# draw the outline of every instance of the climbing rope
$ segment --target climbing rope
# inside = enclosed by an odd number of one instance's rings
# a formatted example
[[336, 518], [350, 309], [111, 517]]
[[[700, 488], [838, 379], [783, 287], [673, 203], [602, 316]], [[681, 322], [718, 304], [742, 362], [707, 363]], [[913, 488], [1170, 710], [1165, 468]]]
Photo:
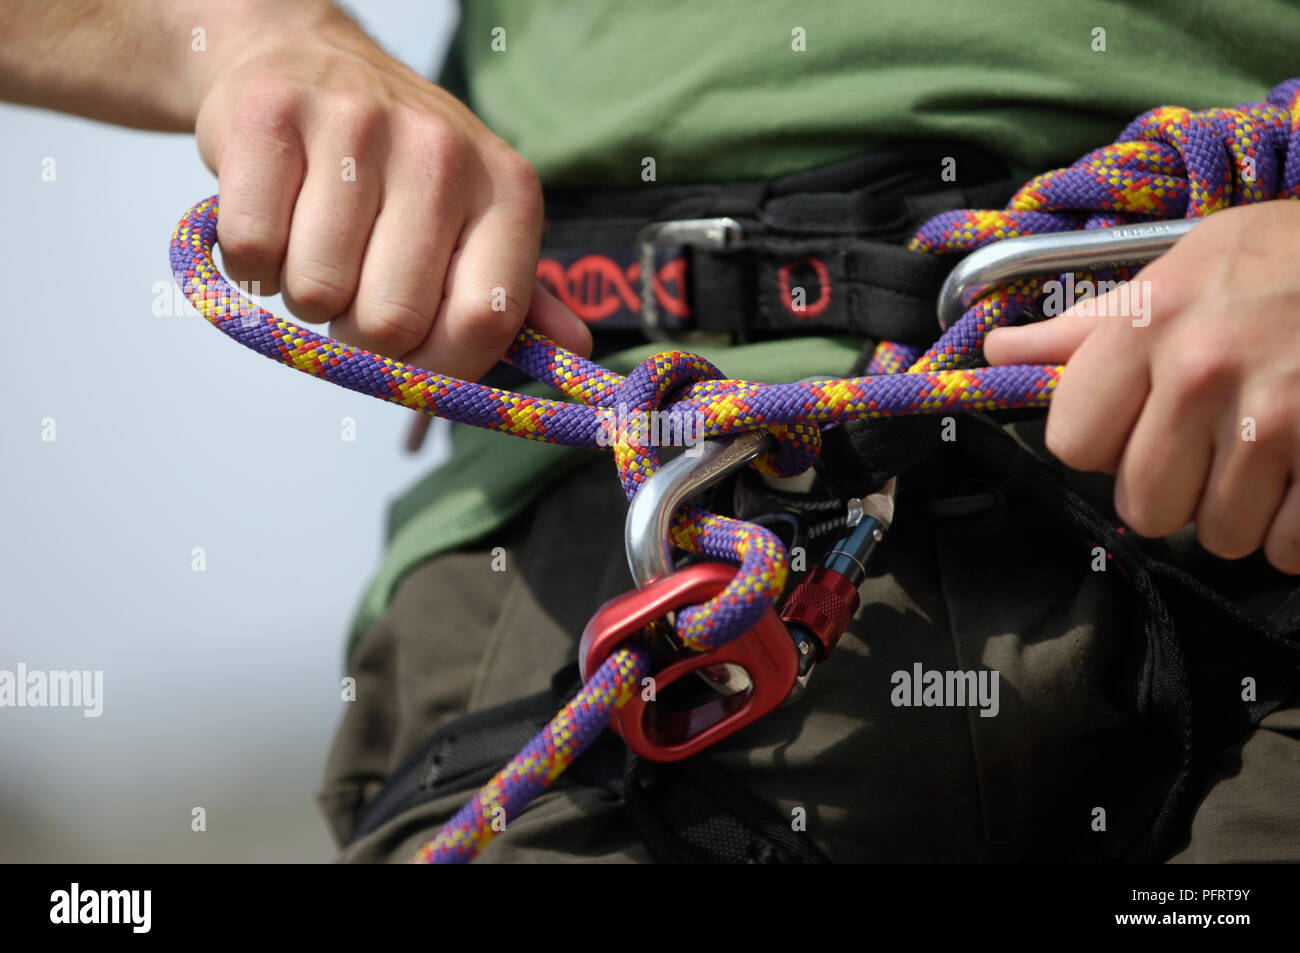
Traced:
[[[665, 412], [703, 423], [700, 439], [762, 429], [775, 436], [778, 447], [753, 465], [771, 476], [803, 473], [817, 458], [822, 427], [854, 419], [1047, 406], [1062, 368], [1054, 366], [977, 367], [988, 331], [1011, 323], [1040, 298], [1049, 276], [1012, 282], [985, 295], [924, 354], [887, 341], [878, 346], [864, 378], [773, 385], [726, 379], [715, 366], [693, 354], [671, 350], [646, 359], [625, 378], [558, 346], [526, 326], [504, 359], [572, 400], [534, 398], [440, 375], [327, 338], [278, 317], [244, 298], [217, 272], [212, 253], [217, 231], [218, 199], [214, 196], [192, 207], [173, 233], [170, 253], [173, 275], [196, 310], [226, 335], [272, 360], [347, 388], [459, 423], [573, 447], [602, 448], [609, 444], [609, 412]], [[1069, 167], [1040, 175], [1020, 189], [1005, 209], [945, 212], [924, 224], [909, 246], [919, 252], [951, 256], [1009, 237], [1172, 218], [1204, 216], [1231, 205], [1300, 196], [1300, 83], [1299, 78], [1276, 86], [1265, 102], [1194, 112], [1176, 107], [1155, 108], [1132, 122], [1114, 144], [1093, 151]], [[412, 859], [419, 862], [467, 862], [580, 754], [637, 688], [649, 665], [649, 647], [635, 640], [613, 653], [543, 731], [498, 773]], [[676, 631], [684, 646], [705, 651], [747, 632], [783, 591], [788, 567], [780, 541], [765, 528], [686, 507], [675, 516], [670, 539], [683, 550], [739, 565], [735, 578], [715, 599], [678, 612]], [[618, 429], [612, 447], [622, 486], [629, 499], [660, 464], [656, 446]]]

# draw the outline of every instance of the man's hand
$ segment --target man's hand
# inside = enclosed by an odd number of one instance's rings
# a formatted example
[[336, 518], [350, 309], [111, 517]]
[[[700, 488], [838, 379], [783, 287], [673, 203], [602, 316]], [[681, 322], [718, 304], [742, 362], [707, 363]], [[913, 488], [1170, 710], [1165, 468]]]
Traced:
[[584, 323], [536, 283], [535, 272], [543, 223], [541, 187], [532, 166], [488, 130], [461, 102], [384, 54], [354, 23], [325, 0], [196, 0], [184, 4], [169, 0], [8, 0], [0, 25], [0, 96], [146, 128], [195, 129], [201, 154], [220, 179], [218, 242], [229, 277], [264, 295], [280, 291], [295, 315], [309, 322], [332, 321], [335, 337], [443, 373], [474, 379], [486, 372], [508, 347], [525, 319], [563, 346], [587, 354], [592, 340]]
[[332, 334], [344, 341], [436, 371], [474, 380], [502, 356], [528, 314], [537, 328], [569, 348], [586, 351], [591, 343], [585, 324], [537, 285], [535, 275], [543, 221], [541, 188], [534, 169], [453, 97], [386, 56], [342, 15], [324, 16], [309, 32], [254, 31], [203, 85], [196, 129], [201, 155], [220, 177], [221, 203], [218, 237], [225, 266], [235, 280], [260, 283], [263, 294], [280, 290], [292, 311], [307, 322], [332, 321]]
[[[1240, 558], [1263, 546], [1269, 562], [1283, 572], [1300, 573], [1300, 487], [1293, 481], [1300, 464], [1300, 202], [1276, 201], [1217, 212], [1134, 277], [1138, 289], [1118, 289], [1042, 323], [992, 331], [984, 349], [989, 364], [1066, 363], [1066, 367], [1052, 402], [1045, 435], [1048, 449], [1072, 468], [1116, 473], [1116, 512], [1130, 528], [1145, 536], [1166, 536], [1194, 519], [1201, 544], [1223, 558]], [[1132, 304], [1143, 302], [1146, 314], [1135, 316]]]

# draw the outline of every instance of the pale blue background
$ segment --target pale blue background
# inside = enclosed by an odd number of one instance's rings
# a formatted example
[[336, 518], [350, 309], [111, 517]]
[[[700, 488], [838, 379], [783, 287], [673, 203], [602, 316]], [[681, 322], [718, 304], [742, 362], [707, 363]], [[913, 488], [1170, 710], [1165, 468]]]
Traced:
[[[399, 450], [410, 413], [284, 369], [231, 343], [194, 315], [154, 316], [155, 282], [170, 281], [166, 243], [187, 207], [217, 190], [190, 137], [126, 131], [74, 118], [0, 104], [0, 266], [5, 294], [0, 323], [0, 668], [103, 669], [104, 715], [92, 720], [73, 710], [0, 709], [0, 860], [121, 861], [329, 860], [333, 847], [313, 801], [342, 706], [339, 683], [346, 626], [380, 553], [386, 503], [433, 465], [441, 445], [410, 459]], [[455, 17], [454, 4], [364, 0], [352, 10], [388, 50], [427, 76], [439, 61]], [[196, 804], [207, 808], [207, 832], [190, 832], [190, 811]], [[191, 549], [206, 547], [207, 572], [191, 572]], [[57, 442], [41, 442], [43, 417], [57, 419]], [[341, 420], [356, 418], [357, 442], [343, 442]], [[41, 181], [41, 160], [56, 159], [57, 181]]]

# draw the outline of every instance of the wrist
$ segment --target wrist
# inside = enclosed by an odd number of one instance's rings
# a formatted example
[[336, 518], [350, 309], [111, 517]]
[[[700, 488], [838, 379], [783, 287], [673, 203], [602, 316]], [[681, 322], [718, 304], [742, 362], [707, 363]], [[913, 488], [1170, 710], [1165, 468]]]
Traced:
[[170, 29], [178, 41], [174, 47], [182, 51], [176, 74], [182, 80], [178, 84], [175, 110], [183, 117], [186, 128], [193, 129], [202, 104], [219, 78], [250, 63], [276, 61], [278, 49], [302, 49], [305, 38], [313, 36], [327, 37], [335, 42], [370, 43], [362, 30], [329, 0], [204, 0], [200, 3], [176, 5], [170, 12]]

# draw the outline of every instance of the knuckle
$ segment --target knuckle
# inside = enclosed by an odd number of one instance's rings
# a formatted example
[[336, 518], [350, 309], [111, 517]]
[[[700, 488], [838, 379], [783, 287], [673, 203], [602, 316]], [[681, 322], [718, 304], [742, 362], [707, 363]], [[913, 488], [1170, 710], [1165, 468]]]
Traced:
[[1103, 466], [1105, 461], [1099, 458], [1094, 442], [1089, 440], [1076, 423], [1061, 413], [1056, 413], [1057, 408], [1053, 407], [1049, 414], [1047, 425], [1044, 432], [1044, 443], [1049, 452], [1064, 464], [1076, 470], [1087, 471]]
[[239, 99], [233, 123], [235, 135], [286, 147], [296, 141], [296, 127], [300, 117], [302, 102], [301, 92], [292, 84], [276, 80], [262, 80], [245, 89]]
[[1295, 441], [1297, 417], [1287, 409], [1278, 407], [1274, 402], [1260, 402], [1259, 408], [1252, 408], [1249, 403], [1243, 402], [1243, 420], [1234, 422], [1243, 427], [1248, 417], [1253, 424], [1253, 445], [1265, 451], [1279, 451], [1290, 448]]
[[331, 316], [339, 314], [346, 310], [352, 298], [352, 291], [337, 273], [325, 268], [300, 268], [290, 271], [284, 283], [284, 293], [296, 307]]
[[372, 141], [382, 128], [386, 115], [386, 109], [375, 97], [351, 92], [336, 94], [328, 107], [330, 123], [345, 140], [352, 143], [366, 144]]
[[1234, 436], [1247, 443], [1246, 449], [1253, 451], [1257, 448], [1270, 454], [1289, 457], [1300, 444], [1300, 392], [1300, 376], [1290, 374], [1274, 375], [1256, 377], [1248, 382], [1236, 406], [1235, 418], [1231, 422], [1236, 431]]
[[521, 156], [511, 150], [497, 165], [495, 175], [506, 197], [510, 200], [523, 204], [535, 205], [540, 214], [542, 186], [540, 177], [533, 165]]
[[476, 307], [466, 317], [464, 325], [468, 342], [481, 351], [498, 357], [510, 347], [523, 321], [526, 309], [518, 299], [507, 294], [501, 302], [504, 307]]
[[1192, 283], [1177, 264], [1169, 264], [1166, 256], [1142, 268], [1134, 277], [1134, 282], [1145, 282], [1145, 293], [1147, 308], [1153, 322], [1163, 325], [1186, 309], [1192, 300]]
[[435, 178], [444, 182], [461, 183], [468, 177], [470, 163], [470, 150], [459, 137], [445, 136], [427, 150], [428, 160], [430, 169]]
[[543, 189], [539, 175], [531, 163], [509, 149], [508, 154], [501, 157], [491, 167], [494, 201], [500, 210], [505, 211], [510, 221], [522, 231], [540, 236], [544, 213]]
[[1044, 434], [1044, 442], [1049, 453], [1070, 468], [1077, 470], [1086, 470], [1088, 461], [1086, 460], [1078, 443], [1069, 435], [1056, 428], [1049, 427]]
[[429, 170], [430, 175], [437, 179], [446, 179], [457, 181], [465, 177], [469, 170], [472, 151], [461, 135], [448, 123], [437, 115], [419, 114], [408, 120], [406, 135], [411, 149], [420, 166]]
[[1169, 363], [1169, 383], [1183, 400], [1202, 398], [1219, 392], [1238, 378], [1238, 370], [1235, 344], [1217, 335], [1204, 335], [1177, 345]]
[[433, 314], [406, 302], [392, 299], [381, 299], [370, 304], [358, 314], [358, 326], [368, 341], [373, 342], [375, 349], [390, 356], [406, 354], [414, 350], [423, 342], [433, 322]]
[[1140, 536], [1154, 538], [1162, 536], [1169, 532], [1166, 520], [1161, 517], [1158, 508], [1147, 494], [1138, 489], [1117, 494], [1115, 501], [1116, 512], [1124, 524]]
[[1253, 542], [1245, 537], [1240, 527], [1226, 521], [1216, 513], [1198, 518], [1196, 525], [1197, 538], [1204, 549], [1214, 555], [1224, 559], [1233, 560], [1242, 558], [1249, 554], [1254, 548]]
[[260, 268], [278, 266], [284, 251], [284, 238], [270, 220], [259, 215], [235, 209], [222, 214], [218, 224], [218, 241], [224, 257], [234, 260], [236, 271], [240, 266]]
[[1045, 445], [1049, 452], [1063, 463], [1076, 469], [1080, 469], [1083, 462], [1080, 444], [1067, 429], [1059, 426], [1053, 427], [1050, 422], [1044, 434]]
[[1265, 557], [1272, 566], [1282, 572], [1295, 575], [1300, 573], [1300, 530], [1293, 525], [1281, 526], [1275, 524], [1269, 534], [1264, 547]]

